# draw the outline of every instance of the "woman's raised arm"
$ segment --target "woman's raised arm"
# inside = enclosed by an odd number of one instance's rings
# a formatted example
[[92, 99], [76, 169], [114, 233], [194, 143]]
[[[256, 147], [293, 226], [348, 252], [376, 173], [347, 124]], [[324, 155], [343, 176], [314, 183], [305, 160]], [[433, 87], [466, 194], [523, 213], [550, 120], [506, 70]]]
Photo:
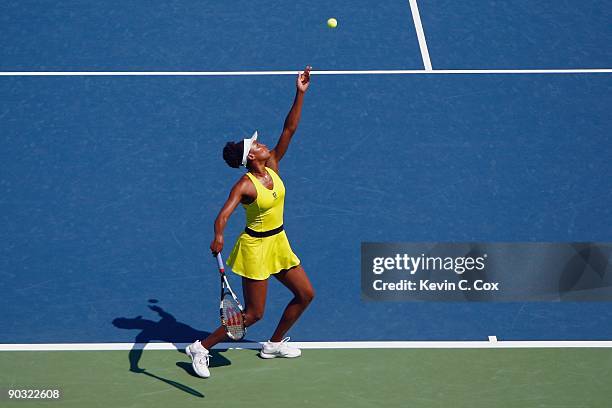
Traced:
[[275, 148], [271, 152], [271, 157], [269, 160], [274, 162], [275, 165], [281, 160], [287, 150], [292, 137], [296, 130], [300, 119], [304, 95], [309, 86], [310, 80], [310, 73], [311, 67], [307, 66], [303, 72], [298, 74], [296, 82], [296, 95], [292, 106], [285, 120], [282, 133]]

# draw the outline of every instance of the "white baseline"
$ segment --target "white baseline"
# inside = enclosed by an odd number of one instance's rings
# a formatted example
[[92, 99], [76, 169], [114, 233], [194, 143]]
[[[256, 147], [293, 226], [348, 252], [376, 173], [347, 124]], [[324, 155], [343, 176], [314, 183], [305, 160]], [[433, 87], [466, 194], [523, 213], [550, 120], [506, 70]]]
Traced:
[[[612, 348], [612, 341], [499, 341], [495, 342], [489, 341], [347, 341], [345, 342], [291, 342], [296, 346], [303, 349], [474, 349], [507, 348]], [[0, 351], [116, 351], [136, 349], [157, 350], [183, 350], [189, 343], [157, 343], [71, 343], [49, 344], [0, 344]], [[220, 343], [213, 349], [261, 349], [261, 343]]]

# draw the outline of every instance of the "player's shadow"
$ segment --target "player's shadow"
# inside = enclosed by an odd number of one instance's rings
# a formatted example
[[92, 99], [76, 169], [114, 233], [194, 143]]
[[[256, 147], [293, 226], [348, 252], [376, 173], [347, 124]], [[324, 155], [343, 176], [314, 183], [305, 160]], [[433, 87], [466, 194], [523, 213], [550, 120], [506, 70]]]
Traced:
[[[137, 316], [133, 318], [119, 317], [114, 319], [112, 323], [116, 328], [132, 330], [139, 330], [134, 341], [135, 345], [129, 352], [130, 371], [137, 373], [143, 373], [149, 376], [160, 380], [196, 396], [203, 397], [200, 393], [183, 385], [152, 374], [139, 366], [140, 361], [146, 344], [156, 341], [172, 343], [180, 353], [184, 353], [184, 344], [192, 342], [197, 339], [202, 339], [208, 336], [209, 332], [198, 330], [184, 323], [180, 322], [172, 315], [159, 306], [154, 304], [158, 301], [152, 298], [148, 307], [159, 315], [160, 319], [156, 321]], [[220, 353], [226, 350], [216, 350], [211, 350], [210, 367], [217, 367], [231, 365], [230, 361]], [[190, 362], [180, 361], [175, 364], [192, 376], [197, 376], [193, 370]]]

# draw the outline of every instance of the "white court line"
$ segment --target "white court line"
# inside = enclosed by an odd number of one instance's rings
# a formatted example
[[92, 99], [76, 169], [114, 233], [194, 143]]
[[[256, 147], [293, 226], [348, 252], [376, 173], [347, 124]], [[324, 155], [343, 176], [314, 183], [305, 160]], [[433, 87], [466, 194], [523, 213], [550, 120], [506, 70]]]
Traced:
[[426, 71], [431, 71], [432, 67], [424, 32], [417, 3], [417, 0], [409, 0], [411, 10], [416, 30], [419, 45], [423, 61], [424, 66]]
[[[293, 345], [302, 349], [473, 349], [506, 348], [612, 348], [612, 341], [499, 341], [495, 342], [487, 341], [365, 341], [349, 342], [292, 342]], [[184, 349], [188, 343], [180, 343], [176, 345], [169, 343], [66, 343], [62, 344], [0, 344], [0, 351], [124, 351], [133, 349], [160, 350], [171, 350]], [[261, 349], [261, 343], [220, 343], [213, 349]]]
[[[468, 69], [446, 70], [344, 70], [310, 71], [314, 75], [437, 75], [441, 74], [448, 75], [473, 75], [478, 74], [482, 75], [493, 74], [579, 74], [612, 73], [612, 68], [590, 69], [582, 69]], [[296, 75], [297, 71], [178, 71], [38, 71], [0, 71], [0, 76], [262, 76], [285, 75]]]

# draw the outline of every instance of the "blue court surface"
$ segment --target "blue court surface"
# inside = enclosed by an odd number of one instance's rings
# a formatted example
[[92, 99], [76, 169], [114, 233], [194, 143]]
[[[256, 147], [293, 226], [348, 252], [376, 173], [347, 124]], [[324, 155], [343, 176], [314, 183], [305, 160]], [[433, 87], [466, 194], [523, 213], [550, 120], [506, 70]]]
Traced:
[[[419, 1], [420, 14], [433, 69], [602, 69], [606, 72], [508, 74], [426, 74], [409, 1], [357, 1], [292, 3], [265, 1], [207, 2], [185, 1], [119, 3], [7, 1], [0, 5], [0, 70], [11, 74], [0, 76], [0, 212], [0, 343], [188, 342], [212, 330], [218, 323], [218, 274], [209, 249], [214, 219], [242, 170], [229, 169], [220, 155], [225, 142], [249, 136], [256, 129], [266, 145], [275, 144], [295, 94], [294, 74], [232, 76], [233, 71], [296, 71], [312, 64], [314, 70], [298, 131], [280, 167], [287, 190], [284, 227], [313, 284], [318, 296], [290, 334], [298, 341], [409, 340], [483, 340], [493, 334], [504, 340], [606, 340], [612, 338], [612, 309], [607, 302], [445, 303], [363, 302], [360, 295], [360, 242], [610, 242], [612, 219], [612, 71], [612, 5], [604, 1]], [[249, 340], [266, 340], [291, 294], [273, 281], [263, 321], [249, 329]], [[226, 72], [215, 76], [159, 76], [24, 75], [16, 72], [57, 72], [108, 71]], [[243, 210], [238, 207], [226, 229], [226, 256], [244, 225]], [[320, 75], [329, 70], [419, 70], [412, 74]], [[325, 21], [333, 15], [340, 21], [337, 30], [326, 28]]]

